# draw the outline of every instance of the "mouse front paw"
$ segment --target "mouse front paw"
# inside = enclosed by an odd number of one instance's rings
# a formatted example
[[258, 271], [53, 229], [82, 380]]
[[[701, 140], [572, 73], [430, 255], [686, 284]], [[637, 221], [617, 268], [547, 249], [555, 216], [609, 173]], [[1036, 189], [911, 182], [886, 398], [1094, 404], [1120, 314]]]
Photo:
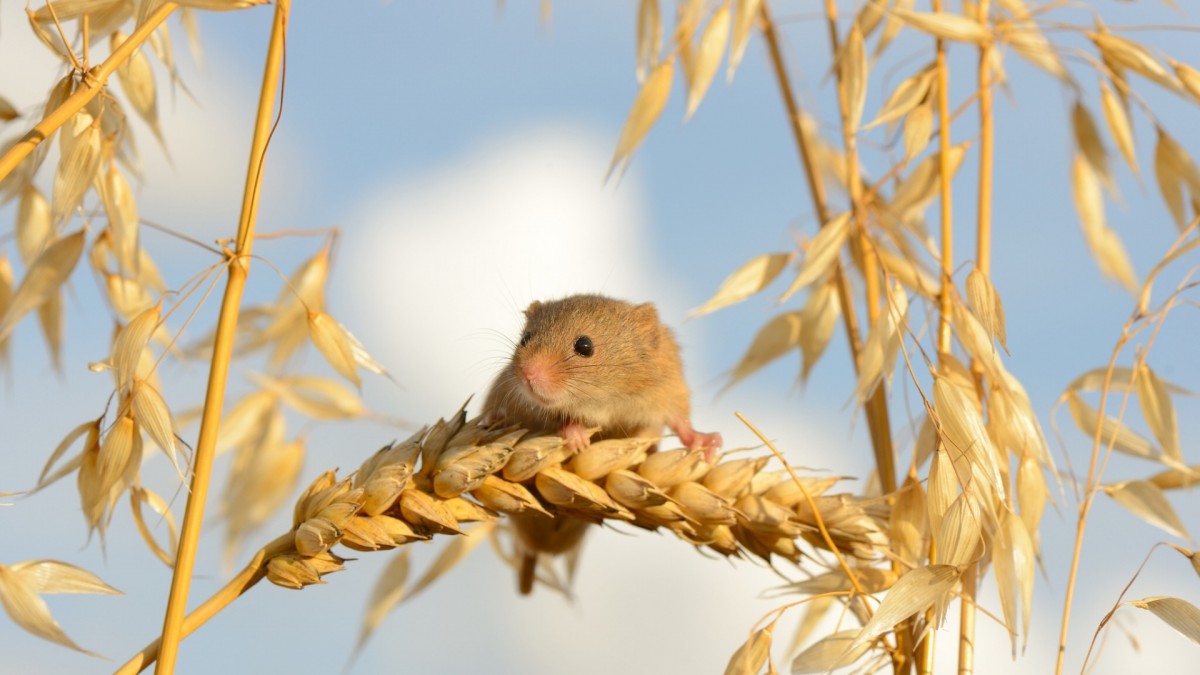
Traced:
[[567, 447], [573, 451], [577, 451], [590, 445], [590, 441], [591, 431], [584, 425], [578, 422], [565, 422], [560, 429], [560, 434], [566, 441]]

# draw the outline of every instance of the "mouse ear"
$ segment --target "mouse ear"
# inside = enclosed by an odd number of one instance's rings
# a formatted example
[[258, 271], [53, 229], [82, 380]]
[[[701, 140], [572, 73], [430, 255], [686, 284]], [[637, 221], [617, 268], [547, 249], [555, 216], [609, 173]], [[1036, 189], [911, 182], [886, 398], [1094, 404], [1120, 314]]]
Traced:
[[659, 349], [660, 342], [664, 329], [655, 306], [651, 303], [644, 303], [633, 307], [636, 322], [637, 330], [641, 337], [641, 343], [643, 347], [653, 353]]
[[539, 301], [533, 301], [524, 311], [524, 316], [527, 318], [537, 311], [537, 309], [543, 304]]
[[659, 321], [659, 316], [655, 304], [647, 302], [636, 306], [635, 309], [637, 316], [643, 320], [657, 322]]

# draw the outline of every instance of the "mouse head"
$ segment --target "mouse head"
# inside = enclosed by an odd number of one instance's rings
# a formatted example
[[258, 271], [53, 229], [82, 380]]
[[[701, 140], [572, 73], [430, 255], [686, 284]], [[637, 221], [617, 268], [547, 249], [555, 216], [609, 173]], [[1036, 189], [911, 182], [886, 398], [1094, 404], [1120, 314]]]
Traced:
[[600, 404], [610, 396], [621, 396], [645, 386], [653, 379], [664, 334], [656, 309], [651, 303], [636, 305], [598, 295], [578, 295], [555, 301], [532, 303], [525, 311], [526, 322], [513, 358], [513, 373], [518, 381], [518, 388], [532, 403], [565, 412], [590, 402]]

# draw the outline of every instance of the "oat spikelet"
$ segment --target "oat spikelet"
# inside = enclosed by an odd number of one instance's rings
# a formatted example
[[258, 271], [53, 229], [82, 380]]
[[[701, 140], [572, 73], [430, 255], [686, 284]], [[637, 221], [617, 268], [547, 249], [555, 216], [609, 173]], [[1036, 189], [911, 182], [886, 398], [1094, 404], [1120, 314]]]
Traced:
[[31, 560], [8, 565], [0, 564], [0, 605], [14, 622], [23, 629], [39, 637], [87, 654], [95, 654], [75, 644], [51, 615], [49, 608], [41, 598], [41, 594], [64, 593], [122, 594], [118, 590], [110, 586], [88, 571], [70, 564], [53, 560]]

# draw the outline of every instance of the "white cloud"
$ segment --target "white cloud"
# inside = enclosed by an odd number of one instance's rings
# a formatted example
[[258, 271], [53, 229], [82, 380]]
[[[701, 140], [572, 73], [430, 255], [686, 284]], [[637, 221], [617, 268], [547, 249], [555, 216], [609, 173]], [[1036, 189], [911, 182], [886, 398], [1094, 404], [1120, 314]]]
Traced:
[[377, 357], [396, 373], [413, 405], [404, 415], [444, 414], [470, 392], [481, 392], [507, 355], [529, 301], [588, 291], [638, 299], [655, 297], [655, 287], [663, 284], [645, 256], [646, 233], [636, 188], [629, 179], [618, 190], [601, 184], [609, 150], [583, 130], [560, 127], [531, 130], [496, 141], [453, 163], [409, 179], [397, 177], [365, 201], [367, 205], [346, 239], [338, 261], [346, 287], [337, 305], [348, 309], [345, 319]]

